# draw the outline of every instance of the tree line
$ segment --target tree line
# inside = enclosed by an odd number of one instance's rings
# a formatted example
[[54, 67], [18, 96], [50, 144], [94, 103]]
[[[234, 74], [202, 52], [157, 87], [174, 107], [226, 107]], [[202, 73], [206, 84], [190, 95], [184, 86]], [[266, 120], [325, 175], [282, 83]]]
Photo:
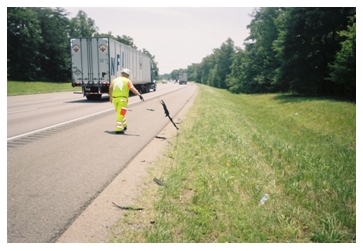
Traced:
[[252, 14], [253, 19], [247, 27], [250, 31], [250, 35], [245, 40], [244, 49], [235, 46], [233, 40], [229, 38], [222, 44], [220, 48], [214, 49], [212, 54], [203, 58], [201, 63], [193, 64], [184, 69], [174, 70], [171, 74], [171, 78], [176, 77], [179, 72], [187, 72], [189, 80], [219, 88], [227, 89], [234, 93], [271, 93], [286, 92], [303, 95], [333, 96], [353, 100], [355, 100], [356, 94], [356, 7], [291, 7], [287, 8], [267, 7], [258, 9]]
[[[120, 36], [118, 35], [114, 36], [111, 32], [104, 34], [99, 32], [94, 20], [88, 17], [84, 11], [80, 10], [74, 18], [68, 18], [68, 14], [64, 8], [24, 7], [7, 7], [7, 79], [17, 81], [33, 81], [66, 82], [71, 81], [71, 72], [70, 43], [69, 39], [73, 37], [109, 37], [114, 39], [133, 48], [138, 49], [132, 38], [125, 35]], [[142, 52], [148, 55], [152, 61], [154, 72], [154, 77], [158, 77], [158, 69], [155, 57], [148, 51], [143, 48]]]
[[[215, 87], [226, 89], [234, 93], [266, 93], [287, 92], [304, 95], [337, 96], [354, 100], [356, 96], [356, 7], [267, 7], [257, 9], [252, 15], [253, 19], [247, 27], [250, 31], [250, 35], [245, 40], [243, 49], [235, 45], [232, 39], [228, 38], [219, 48], [214, 49], [213, 53], [203, 58], [201, 62], [190, 65], [185, 69], [174, 70], [166, 77], [176, 79], [180, 72], [187, 72], [189, 80]], [[131, 37], [124, 35], [100, 34], [94, 21], [85, 12], [79, 11], [76, 17], [69, 19], [66, 10], [61, 8], [49, 8], [7, 7], [7, 80], [66, 82], [71, 80], [69, 38], [76, 37], [106, 36], [137, 49]], [[158, 77], [158, 68], [154, 56], [143, 48], [144, 53], [151, 57], [154, 68], [154, 77]]]

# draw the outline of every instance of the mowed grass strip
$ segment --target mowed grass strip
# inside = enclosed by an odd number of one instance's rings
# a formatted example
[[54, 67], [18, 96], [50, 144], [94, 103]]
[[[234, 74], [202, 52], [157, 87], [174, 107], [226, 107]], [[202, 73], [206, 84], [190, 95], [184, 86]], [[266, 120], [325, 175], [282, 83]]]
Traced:
[[33, 82], [11, 81], [7, 81], [7, 96], [11, 96], [22, 95], [31, 94], [50, 93], [54, 92], [71, 91], [81, 91], [81, 87], [72, 87], [71, 83], [70, 82], [66, 83], [62, 83], [40, 82]]
[[[140, 205], [146, 209], [142, 212], [126, 212], [124, 218], [116, 225], [112, 242], [180, 243], [263, 243], [267, 242], [282, 243], [334, 242], [352, 243], [356, 242], [356, 107], [354, 103], [336, 101], [327, 99], [303, 97], [276, 94], [260, 95], [231, 94], [227, 91], [199, 84], [199, 93], [187, 117], [180, 126], [180, 133], [174, 138], [165, 155], [152, 167], [149, 180], [157, 175], [169, 186], [159, 187], [150, 181], [151, 189], [146, 189], [139, 201]], [[261, 206], [259, 200], [267, 193], [270, 198]]]

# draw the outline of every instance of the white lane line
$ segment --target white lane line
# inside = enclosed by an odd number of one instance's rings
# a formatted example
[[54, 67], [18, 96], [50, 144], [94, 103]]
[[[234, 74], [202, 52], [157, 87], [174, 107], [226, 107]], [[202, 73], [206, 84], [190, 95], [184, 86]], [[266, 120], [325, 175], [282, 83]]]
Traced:
[[[115, 109], [113, 106], [112, 108], [99, 112], [95, 113], [85, 116], [75, 119], [67, 121], [57, 124], [43, 128], [26, 133], [15, 136], [8, 138], [7, 137], [7, 141], [22, 137], [36, 133], [53, 128], [70, 123], [87, 118], [98, 115], [103, 113], [108, 112]], [[133, 104], [137, 102], [142, 102], [140, 101], [133, 101], [135, 102], [130, 102], [129, 105]]]
[[[98, 115], [103, 113], [108, 112], [115, 109], [113, 106], [112, 108], [99, 112], [85, 116], [75, 119], [67, 121], [57, 124], [47, 127], [36, 130], [30, 132], [7, 138], [7, 141], [15, 139], [29, 135], [43, 131], [53, 128], [70, 123], [87, 118]], [[171, 91], [167, 91], [165, 92], [158, 93], [154, 96], [148, 97], [149, 98], [144, 98], [145, 101], [149, 99], [161, 96], [170, 92]], [[137, 101], [129, 102], [129, 105], [131, 105], [138, 102], [142, 102], [139, 100], [135, 100]]]
[[67, 121], [57, 124], [51, 126], [36, 130], [26, 133], [18, 135], [13, 137], [7, 138], [8, 141], [11, 140], [22, 137], [39, 132], [53, 128], [70, 123], [87, 118], [100, 114], [107, 112], [111, 110], [115, 110], [114, 109], [113, 107], [112, 109], [110, 109], [99, 112], [85, 116], [75, 119]]

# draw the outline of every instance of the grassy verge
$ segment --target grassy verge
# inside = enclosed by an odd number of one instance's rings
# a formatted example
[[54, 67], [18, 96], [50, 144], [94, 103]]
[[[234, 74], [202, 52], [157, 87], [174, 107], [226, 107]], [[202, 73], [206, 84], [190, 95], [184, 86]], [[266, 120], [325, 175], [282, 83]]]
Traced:
[[31, 82], [11, 81], [7, 81], [7, 96], [23, 95], [30, 94], [49, 93], [53, 92], [72, 91], [79, 91], [82, 89], [79, 87], [75, 87], [73, 88], [69, 82], [65, 83], [61, 83], [39, 82]]
[[[122, 234], [114, 235], [113, 242], [133, 242], [162, 243], [166, 242], [193, 243], [230, 242], [234, 243], [287, 242], [299, 243], [316, 242], [332, 243], [337, 242], [356, 243], [356, 106], [352, 103], [332, 101], [327, 99], [295, 97], [287, 95], [234, 95], [226, 91], [200, 85], [200, 92], [186, 119], [181, 126], [179, 136], [174, 139], [165, 156], [159, 160], [151, 170], [151, 177], [157, 173], [169, 186], [156, 189], [146, 190], [140, 202], [147, 209], [144, 213], [136, 212], [127, 213], [115, 228], [123, 228]], [[267, 192], [270, 197], [264, 205], [259, 205], [259, 200]], [[152, 198], [147, 206], [146, 198]], [[138, 228], [131, 227], [137, 221]]]

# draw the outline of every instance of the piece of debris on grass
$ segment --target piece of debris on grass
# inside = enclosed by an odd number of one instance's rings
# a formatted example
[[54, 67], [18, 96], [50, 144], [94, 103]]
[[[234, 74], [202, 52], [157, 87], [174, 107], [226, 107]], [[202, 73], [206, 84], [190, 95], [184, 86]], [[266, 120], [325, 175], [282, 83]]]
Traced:
[[158, 185], [167, 187], [167, 185], [158, 179], [156, 178], [155, 178], [152, 180], [158, 184]]
[[127, 206], [127, 207], [120, 206], [116, 204], [113, 202], [112, 201], [113, 205], [122, 210], [143, 210], [143, 208], [139, 208], [131, 207]]

